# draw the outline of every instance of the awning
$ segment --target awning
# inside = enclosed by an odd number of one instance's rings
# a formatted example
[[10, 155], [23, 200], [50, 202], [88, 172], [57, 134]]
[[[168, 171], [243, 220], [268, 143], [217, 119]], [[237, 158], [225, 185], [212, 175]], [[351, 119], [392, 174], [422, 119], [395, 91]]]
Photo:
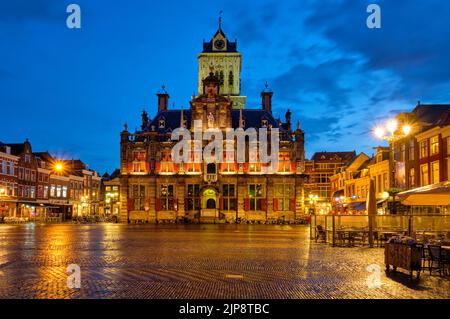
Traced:
[[333, 194], [333, 198], [341, 198], [339, 197], [344, 196], [344, 190], [337, 190], [339, 191], [335, 191]]
[[365, 211], [366, 209], [366, 202], [354, 202], [349, 204], [350, 209], [354, 211]]
[[437, 184], [429, 185], [399, 193], [398, 196], [403, 205], [412, 206], [450, 206], [450, 182], [448, 181], [440, 183]]

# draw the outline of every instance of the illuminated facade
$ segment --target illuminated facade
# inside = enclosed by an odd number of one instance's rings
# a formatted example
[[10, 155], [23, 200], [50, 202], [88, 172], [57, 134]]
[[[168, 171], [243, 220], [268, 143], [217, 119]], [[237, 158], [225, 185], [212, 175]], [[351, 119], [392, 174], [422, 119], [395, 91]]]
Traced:
[[[149, 118], [147, 113], [143, 111], [141, 129], [133, 134], [129, 132], [126, 125], [121, 133], [120, 158], [120, 222], [142, 221], [147, 222], [173, 221], [214, 223], [242, 221], [257, 222], [289, 221], [293, 222], [304, 214], [303, 200], [304, 162], [304, 134], [299, 125], [294, 130], [291, 125], [291, 112], [287, 109], [285, 122], [275, 119], [272, 114], [272, 92], [267, 85], [261, 93], [262, 108], [246, 108], [245, 100], [240, 91], [241, 54], [237, 50], [237, 44], [228, 40], [219, 24], [219, 29], [210, 42], [203, 43], [203, 52], [198, 55], [199, 71], [199, 90], [197, 95], [192, 97], [189, 109], [168, 109], [169, 94], [163, 88], [158, 94], [158, 112], [154, 118]], [[276, 172], [268, 173], [263, 163], [239, 163], [234, 156], [230, 163], [211, 162], [194, 162], [199, 154], [193, 150], [188, 154], [193, 162], [176, 164], [171, 157], [171, 151], [176, 142], [171, 140], [171, 133], [176, 129], [182, 127], [194, 133], [194, 122], [201, 119], [203, 132], [211, 128], [218, 129], [225, 133], [229, 129], [267, 128], [270, 133], [273, 128], [279, 129], [280, 142], [278, 158], [279, 164]], [[203, 148], [209, 142], [204, 140]]]

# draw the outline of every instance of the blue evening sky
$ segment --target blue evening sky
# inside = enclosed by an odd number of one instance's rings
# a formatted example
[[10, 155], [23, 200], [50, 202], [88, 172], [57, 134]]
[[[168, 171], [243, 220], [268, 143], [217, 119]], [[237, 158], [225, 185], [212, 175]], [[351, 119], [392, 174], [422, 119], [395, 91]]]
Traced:
[[[223, 10], [223, 28], [229, 39], [238, 39], [238, 48], [243, 54], [242, 91], [248, 98], [248, 108], [260, 107], [260, 93], [266, 79], [274, 91], [274, 113], [283, 119], [287, 108], [291, 109], [295, 124], [299, 119], [306, 134], [307, 157], [318, 151], [336, 151], [355, 150], [372, 154], [372, 148], [380, 143], [371, 136], [372, 127], [402, 110], [411, 110], [420, 99], [423, 103], [450, 103], [450, 2], [438, 0], [382, 0], [278, 1], [272, 0], [250, 1], [233, 1], [71, 0], [0, 0], [0, 142], [22, 142], [28, 137], [35, 151], [49, 150], [58, 156], [81, 159], [100, 172], [111, 171], [119, 165], [119, 135], [125, 120], [132, 131], [140, 125], [140, 112], [145, 108], [153, 117], [157, 107], [155, 94], [164, 82], [171, 96], [170, 105], [188, 107], [190, 97], [197, 87], [197, 53], [201, 51], [203, 39], [210, 39], [217, 29], [218, 11]], [[366, 28], [366, 5], [375, 2], [382, 7], [382, 29], [376, 30]], [[66, 6], [71, 3], [80, 4], [82, 11], [82, 30], [71, 30], [66, 27]]]

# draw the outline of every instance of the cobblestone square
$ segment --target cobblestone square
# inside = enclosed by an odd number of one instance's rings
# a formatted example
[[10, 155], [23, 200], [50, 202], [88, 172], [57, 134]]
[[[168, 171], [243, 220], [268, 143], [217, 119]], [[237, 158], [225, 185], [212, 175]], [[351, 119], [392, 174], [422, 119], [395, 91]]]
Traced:
[[[227, 225], [131, 225], [109, 224], [81, 225], [64, 224], [56, 225], [0, 225], [0, 298], [167, 298], [172, 299], [195, 298], [281, 298], [285, 299], [324, 298], [450, 298], [450, 280], [424, 272], [418, 285], [409, 283], [407, 274], [400, 273], [387, 277], [384, 271], [383, 249], [362, 247], [348, 248], [335, 248], [309, 240], [309, 227], [303, 226]], [[81, 270], [81, 289], [71, 289], [67, 287], [67, 267], [71, 264], [78, 264]], [[365, 267], [374, 263], [381, 267], [381, 288], [368, 288], [367, 279], [371, 274]]]

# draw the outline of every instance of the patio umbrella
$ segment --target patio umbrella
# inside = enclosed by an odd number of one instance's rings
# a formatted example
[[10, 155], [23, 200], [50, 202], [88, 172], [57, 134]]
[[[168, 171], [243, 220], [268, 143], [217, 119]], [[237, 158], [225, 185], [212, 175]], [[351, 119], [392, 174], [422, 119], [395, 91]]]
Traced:
[[371, 178], [370, 181], [369, 191], [368, 194], [367, 201], [366, 205], [368, 213], [369, 235], [369, 246], [372, 247], [374, 246], [374, 236], [373, 231], [375, 219], [375, 215], [377, 214], [377, 203], [375, 191], [375, 182], [373, 178]]

